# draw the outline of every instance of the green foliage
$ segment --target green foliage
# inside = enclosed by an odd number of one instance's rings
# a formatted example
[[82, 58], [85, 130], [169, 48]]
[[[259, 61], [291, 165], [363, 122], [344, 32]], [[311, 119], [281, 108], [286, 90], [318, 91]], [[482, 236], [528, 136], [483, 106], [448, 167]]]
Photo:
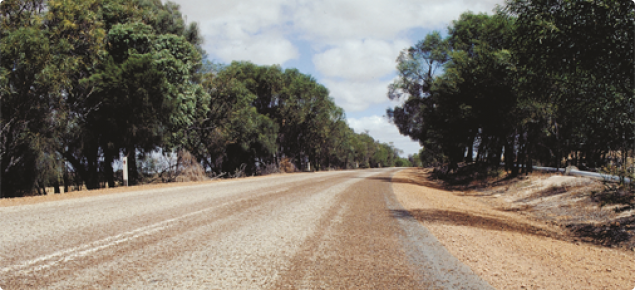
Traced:
[[598, 167], [603, 163], [602, 155], [611, 150], [624, 150], [627, 144], [633, 144], [634, 111], [633, 88], [635, 71], [633, 45], [635, 38], [635, 4], [631, 1], [579, 1], [564, 0], [560, 1], [508, 1], [505, 11], [517, 18], [515, 53], [523, 77], [519, 83], [523, 97], [531, 101], [551, 105], [548, 112], [544, 112], [546, 123], [542, 125], [550, 133], [542, 142], [550, 144], [560, 157], [570, 152], [580, 152], [586, 167]]
[[196, 109], [205, 110], [205, 106], [196, 107], [200, 103], [206, 103], [207, 96], [196, 82], [201, 64], [200, 38], [195, 25], [185, 28], [177, 5], [171, 3], [163, 4], [159, 1], [131, 1], [117, 0], [95, 1], [27, 1], [13, 0], [0, 3], [2, 29], [0, 83], [2, 110], [1, 160], [3, 177], [28, 176], [33, 178], [11, 178], [2, 185], [2, 192], [19, 195], [29, 191], [38, 183], [40, 187], [59, 179], [67, 167], [79, 174], [89, 189], [99, 187], [103, 173], [112, 184], [112, 161], [122, 153], [136, 156], [137, 151], [146, 152], [162, 147], [180, 147], [185, 134], [182, 129], [193, 123]]
[[228, 65], [203, 63], [202, 39], [196, 23], [186, 24], [177, 4], [158, 0], [5, 0], [0, 5], [0, 149], [1, 197], [29, 194], [49, 186], [59, 187], [61, 180], [67, 188], [71, 180], [90, 189], [101, 187], [107, 182], [109, 187], [115, 186], [115, 161], [122, 155], [128, 156], [130, 185], [142, 180], [140, 174], [152, 172], [156, 166], [139, 161], [157, 152], [190, 152], [203, 167], [200, 171], [257, 173], [269, 172], [284, 160], [293, 162], [296, 168], [305, 168], [310, 163], [313, 170], [344, 168], [406, 165], [392, 145], [379, 143], [366, 134], [357, 134], [346, 124], [344, 111], [335, 105], [327, 89], [313, 78], [294, 69], [283, 70], [278, 66], [260, 66], [247, 62], [234, 62]]
[[568, 156], [574, 156], [573, 162], [581, 168], [597, 167], [607, 160], [604, 156], [611, 151], [626, 152], [635, 140], [635, 104], [633, 87], [635, 70], [633, 42], [635, 38], [635, 5], [632, 1], [528, 0], [510, 0], [493, 15], [465, 13], [448, 28], [448, 37], [443, 40], [438, 32], [431, 33], [416, 45], [404, 51], [397, 60], [398, 78], [390, 87], [389, 99], [404, 98], [403, 105], [388, 110], [388, 115], [401, 132], [420, 142], [423, 148], [419, 155], [423, 165], [449, 162], [448, 170], [456, 169], [458, 162], [479, 162], [496, 168], [503, 159], [506, 168], [516, 175], [522, 167], [529, 171], [534, 163], [557, 166]]
[[47, 156], [54, 154], [54, 149], [42, 145], [54, 142], [55, 125], [54, 114], [50, 109], [56, 105], [56, 97], [48, 94], [49, 90], [55, 87], [54, 77], [51, 73], [51, 46], [46, 36], [46, 31], [40, 11], [44, 8], [43, 1], [5, 1], [0, 4], [0, 72], [0, 170], [1, 177], [0, 197], [21, 195], [32, 191], [36, 186], [39, 174], [51, 175], [50, 166], [42, 166]]
[[[445, 161], [445, 157], [452, 164], [462, 161], [466, 151], [470, 157], [475, 138], [480, 138], [480, 144], [489, 150], [490, 159], [500, 158], [500, 151], [505, 139], [513, 129], [513, 122], [516, 97], [509, 77], [514, 68], [508, 50], [512, 20], [501, 15], [492, 16], [466, 13], [450, 27], [448, 39], [442, 39], [438, 32], [431, 33], [421, 42], [405, 51], [398, 60], [399, 79], [391, 86], [390, 98], [407, 98], [404, 105], [388, 110], [388, 115], [397, 126], [401, 132], [420, 142], [424, 149], [421, 155], [424, 165]], [[442, 66], [443, 74], [436, 73]]]
[[395, 161], [395, 166], [398, 167], [413, 167], [413, 165], [408, 159], [404, 158], [397, 158]]
[[197, 117], [196, 125], [190, 127], [188, 147], [205, 166], [216, 172], [231, 172], [245, 164], [245, 174], [251, 174], [263, 171], [272, 164], [277, 164], [283, 160], [289, 160], [294, 163], [295, 168], [306, 168], [310, 162], [312, 169], [320, 170], [331, 168], [353, 168], [359, 163], [364, 167], [377, 166], [381, 163], [385, 166], [392, 166], [393, 162], [388, 151], [384, 154], [375, 155], [379, 146], [368, 134], [361, 138], [349, 128], [344, 119], [343, 110], [335, 105], [326, 88], [318, 83], [310, 76], [293, 69], [282, 70], [279, 66], [260, 66], [247, 62], [234, 62], [226, 66], [209, 64], [203, 78], [202, 86], [210, 97], [209, 110], [202, 116]]

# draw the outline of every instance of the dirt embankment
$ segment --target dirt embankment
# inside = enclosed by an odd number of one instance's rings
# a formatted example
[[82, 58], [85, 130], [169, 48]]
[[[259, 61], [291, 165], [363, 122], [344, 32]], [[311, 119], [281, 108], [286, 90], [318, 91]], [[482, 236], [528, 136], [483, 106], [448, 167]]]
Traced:
[[435, 235], [453, 255], [472, 268], [474, 272], [498, 289], [620, 289], [631, 290], [635, 285], [635, 252], [628, 248], [628, 241], [617, 243], [622, 247], [611, 247], [603, 246], [602, 236], [594, 237], [585, 236], [577, 229], [566, 225], [577, 224], [593, 224], [593, 231], [606, 223], [628, 233], [630, 229], [621, 224], [616, 227], [616, 220], [624, 220], [633, 216], [632, 212], [617, 213], [612, 208], [601, 208], [588, 202], [589, 197], [570, 189], [594, 186], [592, 182], [540, 176], [498, 185], [490, 188], [471, 192], [446, 190], [438, 183], [429, 178], [429, 171], [418, 169], [408, 169], [395, 174], [393, 188], [398, 199], [409, 212]]

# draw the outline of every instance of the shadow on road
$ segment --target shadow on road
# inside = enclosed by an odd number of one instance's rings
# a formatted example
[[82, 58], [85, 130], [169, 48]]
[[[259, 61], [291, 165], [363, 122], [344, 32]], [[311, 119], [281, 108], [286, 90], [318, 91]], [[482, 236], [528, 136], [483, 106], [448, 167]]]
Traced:
[[455, 211], [441, 210], [429, 210], [417, 209], [412, 211], [402, 210], [390, 210], [390, 213], [393, 218], [407, 218], [412, 217], [419, 221], [445, 225], [474, 227], [489, 230], [512, 232], [537, 236], [556, 238], [562, 239], [559, 234], [537, 227], [525, 223], [505, 221], [503, 217], [488, 216], [484, 216]]
[[439, 190], [448, 191], [449, 190], [438, 184], [434, 182], [420, 179], [418, 180], [414, 180], [409, 178], [397, 177], [388, 177], [375, 176], [371, 177], [353, 177], [356, 178], [373, 180], [391, 183], [398, 183], [413, 184], [421, 186], [434, 188]]

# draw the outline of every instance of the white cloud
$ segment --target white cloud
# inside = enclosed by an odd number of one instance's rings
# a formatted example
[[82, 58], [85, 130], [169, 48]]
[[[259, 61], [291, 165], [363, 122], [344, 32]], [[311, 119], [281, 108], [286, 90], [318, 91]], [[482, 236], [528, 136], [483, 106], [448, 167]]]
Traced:
[[[350, 50], [350, 43], [359, 42], [363, 39], [369, 39], [389, 41], [394, 47], [398, 44], [396, 39], [402, 39], [410, 28], [443, 29], [463, 12], [469, 10], [476, 12], [491, 12], [496, 4], [503, 4], [503, 0], [449, 0], [443, 1], [431, 0], [276, 0], [175, 0], [181, 7], [182, 12], [189, 20], [198, 22], [206, 43], [205, 48], [210, 54], [220, 57], [225, 62], [241, 59], [247, 59], [262, 64], [281, 64], [288, 60], [296, 58], [300, 55], [290, 40], [300, 38], [319, 48], [334, 46], [340, 51], [324, 52], [328, 54], [341, 54]], [[370, 44], [365, 44], [367, 51]]]
[[461, 13], [468, 10], [476, 12], [491, 12], [497, 3], [503, 3], [503, 0], [448, 0], [444, 1], [432, 0], [404, 0], [400, 1], [382, 0], [299, 0], [294, 19], [295, 25], [306, 32], [306, 37], [328, 43], [336, 42], [353, 38], [370, 38], [391, 39], [408, 29], [413, 27], [444, 28], [453, 20], [458, 18]]
[[348, 118], [348, 125], [357, 133], [361, 133], [368, 131], [370, 136], [379, 141], [386, 143], [393, 142], [394, 146], [404, 151], [404, 157], [408, 155], [418, 153], [421, 147], [418, 142], [413, 141], [408, 137], [400, 135], [396, 126], [392, 124], [385, 118], [381, 116], [373, 115], [374, 116], [364, 117], [358, 119], [354, 118]]
[[284, 13], [287, 1], [283, 0], [256, 1], [246, 0], [222, 1], [194, 1], [182, 0], [177, 2], [181, 5], [181, 11], [188, 16], [188, 21], [197, 21], [205, 40], [204, 49], [209, 53], [225, 62], [230, 62], [234, 60], [248, 60], [258, 64], [282, 64], [291, 59], [299, 58], [298, 50], [286, 35], [285, 17]]
[[336, 104], [348, 111], [362, 111], [366, 109], [371, 105], [388, 102], [387, 95], [387, 87], [393, 80], [385, 81], [355, 82], [353, 81], [337, 81], [326, 79], [321, 82], [330, 90], [330, 94], [334, 99]]
[[325, 52], [314, 55], [313, 62], [319, 72], [328, 77], [338, 77], [356, 81], [366, 81], [382, 77], [395, 71], [395, 61], [401, 50], [412, 45], [407, 41], [403, 40], [387, 41], [371, 39], [365, 40], [351, 40], [345, 41], [340, 45], [325, 51]]
[[234, 60], [248, 60], [257, 64], [264, 64], [268, 65], [275, 64], [282, 64], [291, 59], [296, 59], [299, 55], [298, 49], [288, 40], [280, 36], [260, 35], [249, 37], [239, 37], [231, 38], [219, 43], [206, 46], [209, 50], [226, 62]]
[[237, 27], [248, 32], [253, 33], [284, 22], [283, 7], [288, 3], [294, 1], [280, 0], [235, 0], [231, 1], [219, 0], [215, 1], [203, 0], [178, 0], [176, 1], [181, 7], [181, 12], [188, 17], [188, 21], [195, 21], [200, 24], [204, 34], [209, 35], [214, 35], [226, 25], [233, 27]]
[[[308, 63], [312, 60], [315, 67], [325, 78], [317, 80], [326, 86], [337, 104], [349, 112], [366, 110], [369, 106], [388, 102], [386, 97], [388, 81], [380, 80], [395, 72], [395, 60], [400, 50], [407, 48], [415, 39], [406, 40], [414, 28], [425, 30], [443, 30], [466, 11], [491, 13], [496, 4], [505, 4], [503, 0], [276, 0], [172, 0], [181, 5], [181, 12], [186, 15], [189, 22], [197, 21], [205, 41], [204, 48], [212, 58], [219, 58], [224, 62], [235, 60], [249, 60], [257, 64], [283, 64], [292, 59], [302, 58], [300, 63]], [[372, 135], [383, 142], [394, 141], [396, 147], [411, 153], [418, 152], [418, 144], [398, 134], [396, 127], [378, 116], [357, 119], [349, 119], [351, 126], [357, 130], [362, 125], [369, 126]], [[296, 44], [299, 40], [311, 46], [311, 51], [300, 51]]]

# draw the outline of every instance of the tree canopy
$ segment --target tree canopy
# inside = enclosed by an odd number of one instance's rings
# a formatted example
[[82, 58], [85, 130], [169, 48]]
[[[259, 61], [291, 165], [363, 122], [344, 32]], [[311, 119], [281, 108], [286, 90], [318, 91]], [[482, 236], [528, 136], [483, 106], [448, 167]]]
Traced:
[[386, 112], [401, 133], [421, 142], [420, 160], [428, 164], [448, 162], [448, 170], [455, 169], [458, 162], [475, 162], [497, 167], [502, 160], [513, 173], [536, 164], [562, 166], [565, 161], [584, 168], [595, 168], [606, 162], [605, 154], [614, 151], [627, 152], [635, 141], [634, 59], [635, 5], [632, 1], [530, 0], [509, 0], [492, 15], [467, 12], [449, 26], [445, 38], [438, 32], [429, 33], [421, 42], [403, 51], [397, 60], [398, 79], [389, 86], [388, 98], [403, 98], [403, 104]]
[[327, 89], [312, 77], [294, 69], [282, 69], [278, 66], [262, 66], [239, 61], [224, 65], [206, 61], [197, 24], [185, 22], [177, 4], [158, 0], [6, 0], [0, 3], [0, 174], [0, 198], [42, 192], [45, 187], [68, 187], [70, 183], [83, 184], [90, 189], [115, 185], [120, 177], [116, 165], [121, 156], [129, 157], [131, 185], [142, 181], [141, 161], [154, 154], [189, 151], [209, 175], [243, 170], [245, 174], [265, 174], [272, 165], [278, 167], [285, 162], [300, 170], [309, 167], [318, 169], [394, 166], [400, 159], [394, 146], [378, 142], [366, 134], [357, 134], [346, 124], [344, 111], [335, 104]]

